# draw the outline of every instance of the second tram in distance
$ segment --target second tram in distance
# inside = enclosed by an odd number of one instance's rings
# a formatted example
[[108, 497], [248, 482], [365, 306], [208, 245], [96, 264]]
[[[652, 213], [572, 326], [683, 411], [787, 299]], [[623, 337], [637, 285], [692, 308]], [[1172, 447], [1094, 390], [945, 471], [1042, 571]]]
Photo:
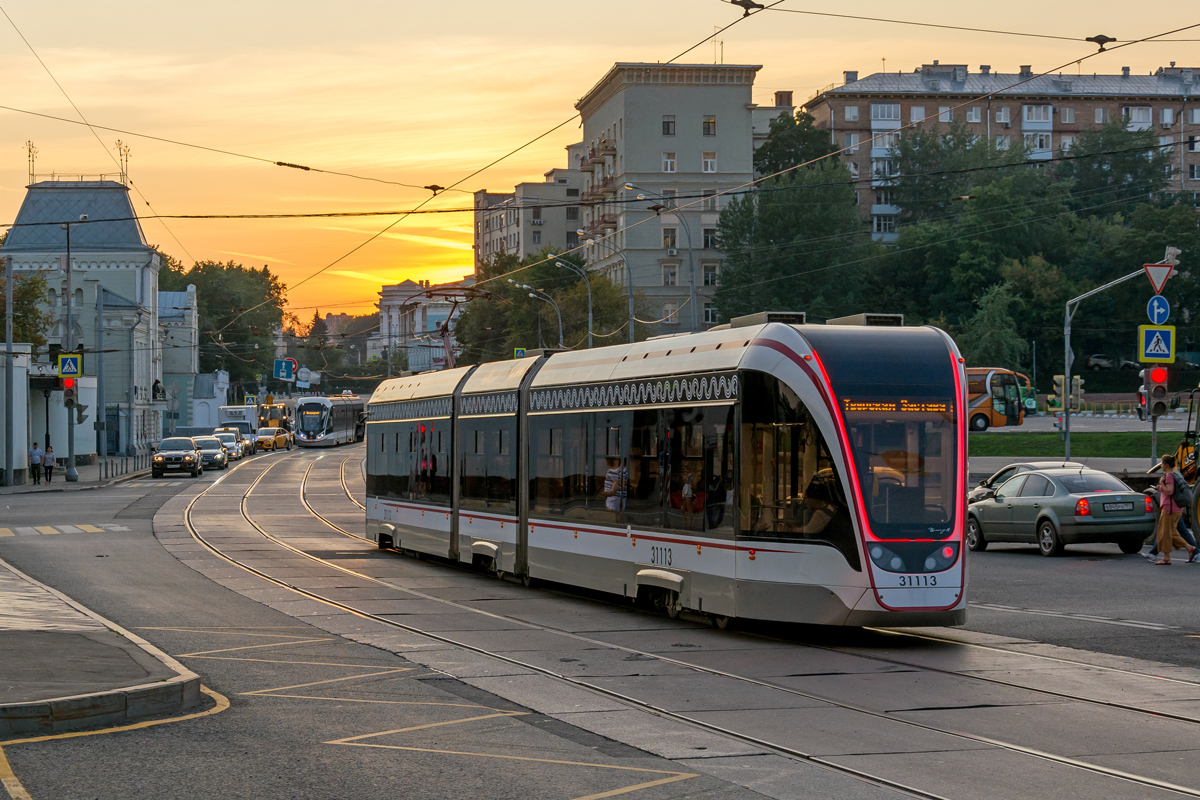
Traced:
[[966, 618], [964, 527], [966, 483], [965, 370], [954, 341], [938, 329], [768, 323], [402, 377], [384, 382], [370, 399], [368, 429], [366, 537], [383, 545], [485, 566], [496, 571], [648, 600], [673, 615], [684, 609], [712, 616], [720, 627], [733, 617], [835, 625], [960, 625]]
[[296, 400], [293, 432], [295, 444], [301, 447], [331, 446], [362, 441], [365, 435], [365, 405], [362, 399], [353, 395], [324, 397], [303, 397]]

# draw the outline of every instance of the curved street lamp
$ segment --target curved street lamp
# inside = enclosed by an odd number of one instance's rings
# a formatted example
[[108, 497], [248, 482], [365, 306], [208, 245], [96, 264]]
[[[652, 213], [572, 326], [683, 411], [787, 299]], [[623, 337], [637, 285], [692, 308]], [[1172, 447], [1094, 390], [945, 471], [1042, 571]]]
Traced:
[[[634, 296], [634, 288], [629, 260], [627, 255], [623, 249], [616, 245], [615, 241], [608, 244], [621, 258], [626, 277], [628, 297], [628, 313], [629, 343], [635, 343], [635, 333], [634, 329], [635, 319]], [[575, 232], [580, 236], [589, 237], [588, 232], [581, 228]], [[596, 244], [598, 240], [588, 237], [587, 242], [592, 245]]]
[[[689, 224], [680, 209], [674, 209], [675, 215], [684, 228], [688, 243], [689, 285], [689, 302], [691, 306], [691, 329], [693, 333], [698, 331], [697, 301], [693, 257], [693, 247]], [[661, 201], [664, 208], [670, 208], [670, 201], [663, 195], [643, 188], [631, 183], [625, 183], [623, 187], [627, 190], [640, 192], [636, 199], [644, 200], [646, 195], [652, 196]]]
[[564, 268], [568, 269], [582, 277], [587, 288], [588, 302], [588, 347], [590, 350], [593, 346], [593, 312], [592, 295], [590, 287], [590, 282], [587, 276], [586, 271], [572, 264], [555, 260], [555, 265], [560, 268]]
[[550, 295], [543, 290], [535, 288], [531, 286], [517, 283], [511, 279], [506, 280], [518, 288], [528, 290], [528, 296], [534, 299], [541, 300], [550, 304], [554, 309], [558, 318], [560, 339], [559, 350], [566, 350], [563, 329], [563, 324], [561, 311], [558, 305]]

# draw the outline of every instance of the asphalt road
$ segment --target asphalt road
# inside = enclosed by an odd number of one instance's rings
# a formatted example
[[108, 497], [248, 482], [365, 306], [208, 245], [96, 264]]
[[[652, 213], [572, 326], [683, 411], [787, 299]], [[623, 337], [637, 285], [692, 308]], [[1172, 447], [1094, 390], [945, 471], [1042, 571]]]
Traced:
[[[537, 711], [431, 668], [429, 654], [404, 656], [344, 638], [303, 620], [310, 604], [281, 589], [248, 597], [237, 589], [254, 583], [230, 566], [217, 583], [166, 551], [150, 530], [153, 515], [170, 498], [222, 475], [209, 473], [202, 478], [139, 482], [101, 491], [0, 497], [0, 524], [34, 534], [0, 538], [0, 557], [151, 641], [202, 675], [205, 685], [230, 698], [231, 708], [210, 717], [123, 733], [4, 748], [14, 770], [34, 799], [81, 797], [597, 797], [638, 785], [632, 797], [885, 797], [897, 793], [805, 763], [783, 783], [768, 770], [751, 776], [748, 758], [719, 768], [688, 758], [663, 758]], [[1200, 566], [1156, 567], [1107, 545], [1070, 547], [1062, 558], [1042, 558], [1033, 547], [997, 545], [970, 557], [972, 612], [967, 631], [1080, 650], [1084, 655], [1129, 657], [1200, 669], [1200, 622], [1194, 619]], [[876, 635], [753, 626], [743, 634], [721, 634], [638, 612], [614, 611], [606, 599], [505, 585], [440, 565], [370, 551], [334, 534], [334, 539], [308, 542], [323, 557], [482, 607], [594, 631], [588, 635], [698, 659], [714, 640], [724, 644], [704, 662], [744, 671], [756, 656], [738, 656], [739, 648], [763, 647], [764, 660], [786, 658], [795, 674], [825, 675], [826, 660], [812, 645], [881, 658], [885, 652]], [[698, 701], [725, 723], [776, 731], [777, 739], [803, 734], [811, 702], [784, 703], [756, 692], [721, 697], [724, 689], [699, 681], [694, 695], [660, 683], [670, 675], [628, 656], [605, 685], [683, 704]], [[314, 538], [321, 527], [291, 498], [308, 454], [276, 455], [246, 465], [245, 476], [276, 459], [277, 484], [248, 506], [270, 529]], [[906, 764], [871, 754], [883, 747], [879, 725], [823, 720], [850, 761], [919, 776], [923, 759], [954, 759], [910, 746]], [[974, 683], [926, 675], [907, 689], [921, 696], [897, 708], [971, 708], [991, 696]], [[591, 645], [580, 650], [531, 634], [530, 646], [557, 669], [585, 674], [607, 664]], [[228, 521], [250, 477], [229, 475], [204, 525], [212, 536], [231, 536]], [[983, 769], [946, 796], [980, 797], [1021, 768], [997, 757], [994, 775]], [[1126, 796], [1067, 771], [1042, 777], [1062, 795]], [[337, 524], [352, 525], [358, 516], [325, 482], [309, 498]], [[1094, 724], [1058, 712], [1052, 739], [1095, 737]], [[1109, 736], [1127, 741], [1156, 741], [1145, 728], [1104, 717]], [[908, 642], [906, 658], [946, 658], [943, 646]], [[268, 564], [279, 549], [264, 541], [235, 546]], [[997, 736], [1018, 735], [983, 717], [960, 724]], [[294, 573], [353, 593], [348, 581], [305, 569]], [[888, 691], [891, 678], [870, 672], [863, 688]], [[1188, 766], [1168, 768], [1163, 776], [1178, 780]], [[1176, 753], [1170, 759], [1193, 764], [1195, 753]], [[791, 678], [794, 687], [827, 678]]]

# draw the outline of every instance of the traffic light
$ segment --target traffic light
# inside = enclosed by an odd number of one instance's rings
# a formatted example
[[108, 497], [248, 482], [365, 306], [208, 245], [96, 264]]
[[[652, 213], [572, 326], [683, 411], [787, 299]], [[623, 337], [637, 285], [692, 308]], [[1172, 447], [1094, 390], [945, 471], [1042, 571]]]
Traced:
[[1081, 376], [1073, 376], [1071, 387], [1071, 397], [1072, 407], [1077, 410], [1082, 409], [1082, 396], [1083, 392], [1082, 387], [1084, 381]]
[[64, 405], [69, 408], [75, 405], [78, 399], [77, 392], [77, 386], [76, 379], [68, 377], [63, 379], [63, 393]]
[[1154, 417], [1164, 416], [1169, 413], [1169, 402], [1167, 382], [1168, 374], [1166, 367], [1156, 366], [1143, 371], [1146, 377], [1145, 386], [1146, 390], [1149, 416]]
[[[1147, 399], [1147, 390], [1145, 386], [1138, 386], [1137, 395], [1137, 399], [1138, 403], [1137, 412], [1139, 420], [1144, 421], [1148, 418]], [[1141, 374], [1144, 381], [1144, 369]]]
[[1065, 382], [1065, 375], [1054, 375], [1053, 380], [1054, 395], [1058, 399], [1059, 408], [1066, 409]]

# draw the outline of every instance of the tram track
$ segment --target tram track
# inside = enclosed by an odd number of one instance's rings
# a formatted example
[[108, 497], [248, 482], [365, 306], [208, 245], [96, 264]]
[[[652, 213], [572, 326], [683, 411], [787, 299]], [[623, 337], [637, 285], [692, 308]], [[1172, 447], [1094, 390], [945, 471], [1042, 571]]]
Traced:
[[[434, 601], [455, 609], [481, 615], [568, 638], [573, 641], [651, 659], [725, 679], [733, 680], [802, 698], [834, 708], [1028, 756], [1147, 787], [1151, 787], [1186, 796], [1200, 797], [1200, 790], [973, 733], [901, 718], [890, 713], [659, 654], [607, 642], [509, 615], [495, 613], [391, 583], [323, 559], [279, 539], [256, 521], [248, 506], [251, 495], [268, 473], [285, 459], [281, 459], [266, 467], [246, 488], [239, 504], [242, 517], [257, 533], [278, 546], [328, 568], [418, 598]], [[837, 763], [817, 755], [702, 721], [590, 682], [356, 608], [350, 604], [292, 584], [239, 561], [204, 538], [191, 519], [193, 508], [208, 493], [207, 489], [189, 502], [184, 513], [188, 533], [210, 552], [228, 562], [301, 595], [355, 615], [426, 638], [507, 663], [650, 712], [786, 756], [822, 766], [919, 797], [940, 797], [927, 791]], [[997, 684], [1060, 699], [1195, 724], [1195, 719], [1143, 708], [946, 670], [846, 649], [799, 643], [773, 637], [759, 636], [765, 640], [829, 650], [852, 656], [960, 678]], [[307, 512], [337, 533], [363, 542], [365, 538], [343, 529], [309, 503], [305, 487], [320, 456], [307, 464], [300, 482], [300, 498]], [[350, 491], [345, 478], [345, 465], [356, 456], [351, 454], [337, 467], [342, 488], [354, 505], [361, 507]], [[938, 642], [960, 643], [928, 636]], [[1123, 671], [1131, 675], [1149, 677], [1132, 671]], [[1077, 666], [1095, 666], [1062, 660]]]

